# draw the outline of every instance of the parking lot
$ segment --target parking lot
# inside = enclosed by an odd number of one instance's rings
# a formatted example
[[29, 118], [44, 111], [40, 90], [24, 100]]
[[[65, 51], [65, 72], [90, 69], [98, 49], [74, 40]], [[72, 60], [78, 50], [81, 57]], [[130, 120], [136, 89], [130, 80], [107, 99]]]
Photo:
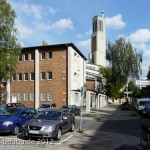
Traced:
[[[51, 150], [56, 149], [61, 149], [65, 147], [65, 143], [70, 142], [73, 137], [76, 133], [76, 131], [73, 132], [68, 132], [62, 135], [62, 136], [61, 140], [57, 141], [52, 139], [39, 139], [35, 138], [29, 139], [24, 139], [21, 133], [17, 136], [14, 136], [10, 134], [1, 134], [0, 137], [0, 150], [5, 149], [10, 150], [14, 150], [18, 149], [23, 150], [30, 149], [34, 150], [35, 149], [47, 149]], [[79, 121], [80, 117], [78, 116], [76, 116], [76, 121], [75, 130], [77, 130], [79, 127]], [[69, 147], [67, 146], [65, 149], [66, 149]], [[64, 146], [59, 146], [62, 145]]]

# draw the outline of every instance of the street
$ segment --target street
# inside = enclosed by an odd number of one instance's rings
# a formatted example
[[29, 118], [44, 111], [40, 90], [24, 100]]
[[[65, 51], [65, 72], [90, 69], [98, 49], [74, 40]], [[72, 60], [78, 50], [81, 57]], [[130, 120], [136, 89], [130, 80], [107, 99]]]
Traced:
[[[120, 141], [121, 144], [120, 138], [121, 138], [125, 135], [128, 140], [128, 136], [132, 136], [133, 141], [129, 141], [131, 142], [139, 140], [141, 129], [140, 130], [140, 125], [144, 123], [150, 123], [150, 119], [148, 118], [140, 118], [126, 119], [122, 120], [122, 118], [116, 119], [118, 118], [115, 118], [118, 113], [118, 108], [115, 109], [117, 110], [113, 112], [109, 111], [113, 114], [106, 115], [106, 111], [105, 109], [105, 114], [101, 111], [101, 116], [99, 117], [104, 118], [99, 121], [98, 121], [93, 117], [88, 117], [87, 115], [83, 115], [83, 121], [82, 128], [84, 133], [82, 134], [78, 133], [79, 128], [80, 124], [80, 116], [76, 116], [76, 120], [75, 131], [73, 132], [68, 132], [62, 135], [62, 139], [60, 141], [56, 141], [44, 139], [35, 139], [25, 140], [23, 139], [21, 133], [18, 137], [10, 135], [1, 135], [0, 138], [0, 149], [14, 150], [18, 149], [22, 150], [31, 149], [47, 149], [51, 150], [55, 149], [59, 150], [60, 149], [62, 150], [73, 149], [69, 147], [72, 144], [77, 144], [75, 143], [85, 144], [89, 146], [89, 150], [94, 144], [97, 148], [99, 147], [109, 149], [110, 144], [111, 145], [115, 147]], [[116, 142], [112, 142], [112, 138], [114, 141], [114, 137], [116, 137], [115, 141]], [[138, 142], [140, 145], [139, 141]]]

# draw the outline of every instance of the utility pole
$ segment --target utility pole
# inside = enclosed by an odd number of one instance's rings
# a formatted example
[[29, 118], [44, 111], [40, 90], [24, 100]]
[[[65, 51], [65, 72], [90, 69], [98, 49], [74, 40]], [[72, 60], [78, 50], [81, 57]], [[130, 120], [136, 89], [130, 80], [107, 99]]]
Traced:
[[83, 121], [82, 117], [83, 113], [82, 115], [83, 108], [83, 104], [84, 96], [85, 96], [86, 86], [84, 84], [81, 89], [81, 100], [80, 113], [80, 123], [79, 132], [82, 132], [82, 119]]

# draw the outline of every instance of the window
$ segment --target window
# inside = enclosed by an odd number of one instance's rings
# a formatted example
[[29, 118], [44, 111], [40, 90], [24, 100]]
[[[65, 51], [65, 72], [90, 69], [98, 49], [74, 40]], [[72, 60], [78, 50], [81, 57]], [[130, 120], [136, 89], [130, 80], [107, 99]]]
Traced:
[[41, 79], [44, 80], [46, 79], [45, 74], [45, 72], [41, 72]]
[[25, 54], [24, 56], [24, 60], [27, 61], [28, 59], [28, 54]]
[[35, 80], [35, 73], [30, 73], [30, 79], [31, 81]]
[[18, 73], [18, 80], [21, 81], [22, 79], [22, 73]]
[[99, 25], [100, 23], [100, 31], [104, 32], [103, 31], [103, 21], [100, 20]]
[[16, 81], [16, 74], [13, 74], [12, 79], [14, 81]]
[[52, 72], [48, 72], [48, 80], [52, 79]]
[[77, 61], [77, 55], [74, 51], [74, 60]]
[[75, 101], [79, 101], [79, 93], [75, 93]]
[[34, 93], [30, 93], [30, 101], [34, 101]]
[[42, 52], [41, 55], [41, 59], [44, 60], [45, 58], [45, 52]]
[[36, 111], [34, 109], [30, 109], [30, 114], [32, 115], [36, 115]]
[[18, 60], [21, 61], [22, 61], [22, 54], [20, 54]]
[[24, 93], [24, 101], [28, 101], [28, 93]]
[[28, 81], [28, 73], [24, 73], [24, 81]]
[[77, 81], [77, 73], [74, 73], [74, 81]]
[[35, 56], [34, 53], [31, 53], [30, 58], [30, 60], [35, 60]]
[[48, 92], [47, 95], [47, 99], [48, 101], [52, 101], [52, 92]]
[[18, 101], [21, 101], [22, 97], [21, 93], [18, 93]]
[[45, 101], [46, 99], [46, 94], [45, 93], [41, 93], [41, 101]]
[[52, 59], [52, 52], [48, 52], [48, 59]]

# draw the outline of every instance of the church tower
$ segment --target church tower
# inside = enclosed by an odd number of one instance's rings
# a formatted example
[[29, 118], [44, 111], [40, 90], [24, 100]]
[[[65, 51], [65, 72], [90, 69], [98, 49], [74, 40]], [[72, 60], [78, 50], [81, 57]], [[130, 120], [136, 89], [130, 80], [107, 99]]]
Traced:
[[89, 58], [91, 60], [89, 60], [91, 64], [99, 65], [104, 66], [106, 65], [106, 31], [105, 31], [106, 29], [105, 24], [104, 11], [101, 12], [101, 16], [102, 17], [98, 16], [93, 17], [92, 21], [93, 25], [92, 24], [93, 29], [91, 39], [91, 52]]

